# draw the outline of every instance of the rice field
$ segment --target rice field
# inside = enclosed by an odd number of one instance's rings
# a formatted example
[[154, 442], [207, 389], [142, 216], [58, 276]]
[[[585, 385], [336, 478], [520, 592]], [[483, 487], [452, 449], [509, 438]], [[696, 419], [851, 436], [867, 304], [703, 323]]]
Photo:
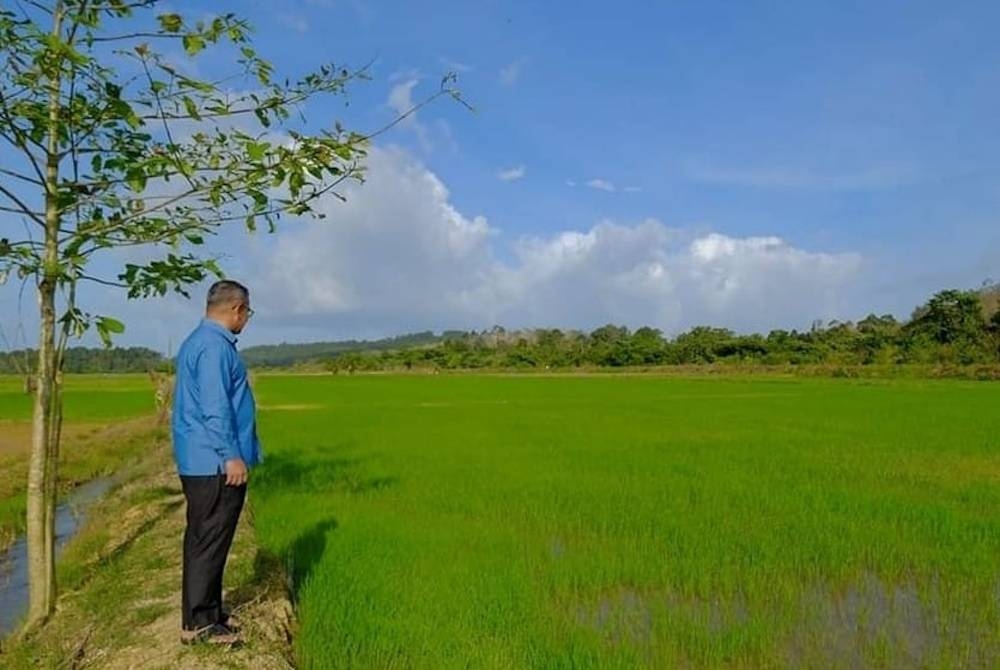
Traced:
[[256, 383], [266, 463], [252, 475], [250, 497], [259, 540], [291, 569], [300, 624], [295, 651], [303, 668], [540, 668], [997, 667], [1000, 659], [1000, 384], [950, 381], [620, 376], [539, 377], [457, 376], [261, 377]]
[[[68, 375], [65, 381], [65, 418], [59, 468], [61, 493], [65, 493], [76, 484], [113, 472], [127, 460], [148, 453], [153, 422], [143, 419], [153, 414], [155, 405], [151, 382], [144, 376]], [[0, 552], [8, 548], [15, 538], [25, 531], [25, 494], [31, 433], [32, 396], [25, 394], [21, 377], [0, 376]]]

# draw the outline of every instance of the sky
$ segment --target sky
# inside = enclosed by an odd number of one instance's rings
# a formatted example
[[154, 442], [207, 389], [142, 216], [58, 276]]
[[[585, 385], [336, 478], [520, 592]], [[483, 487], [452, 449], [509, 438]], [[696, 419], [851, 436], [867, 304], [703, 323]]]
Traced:
[[[376, 2], [372, 0], [287, 0], [223, 3], [256, 25], [255, 46], [283, 73], [298, 75], [324, 62], [370, 67], [370, 80], [353, 84], [346, 97], [313, 101], [302, 110], [311, 129], [340, 122], [359, 131], [373, 131], [436, 90], [444, 73], [454, 72], [473, 110], [441, 98], [378, 139], [369, 156], [366, 181], [320, 203], [325, 220], [286, 221], [274, 235], [231, 230], [212, 243], [228, 274], [249, 285], [256, 314], [240, 345], [387, 336], [422, 330], [550, 327], [590, 329], [608, 323], [661, 328], [669, 336], [700, 324], [744, 332], [808, 328], [816, 320], [857, 320], [873, 312], [907, 318], [913, 308], [943, 288], [974, 288], [1000, 276], [1000, 45], [994, 36], [1000, 13], [998, 2], [838, 1], [490, 2]], [[197, 322], [205, 287], [196, 287], [191, 301], [176, 297], [130, 302], [113, 289], [89, 288], [84, 297], [93, 311], [121, 318], [128, 326], [119, 343], [171, 351]], [[34, 296], [10, 281], [0, 288], [0, 322], [9, 345], [33, 344]], [[189, 66], [206, 77], [226, 73], [225, 65], [208, 59]], [[204, 14], [205, 3], [170, 2], [163, 9]], [[122, 258], [110, 258], [102, 268], [112, 277]]]

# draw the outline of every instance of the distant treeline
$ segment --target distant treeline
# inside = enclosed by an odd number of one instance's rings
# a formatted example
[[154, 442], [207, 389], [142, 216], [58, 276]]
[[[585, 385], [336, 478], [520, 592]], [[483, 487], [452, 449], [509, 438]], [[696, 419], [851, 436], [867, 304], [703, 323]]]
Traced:
[[[117, 347], [108, 349], [98, 348], [71, 347], [67, 349], [63, 370], [69, 373], [118, 373], [141, 372], [164, 368], [168, 363], [161, 354], [148, 348], [140, 347], [123, 348]], [[20, 374], [35, 368], [37, 355], [34, 349], [0, 352], [0, 374]]]
[[446, 331], [438, 336], [430, 330], [411, 334], [377, 340], [353, 340], [296, 344], [287, 343], [249, 347], [240, 351], [241, 355], [248, 366], [288, 367], [296, 364], [326, 360], [351, 351], [378, 351], [427, 346], [437, 344], [449, 338], [465, 334], [457, 331]]
[[344, 352], [330, 359], [325, 366], [332, 371], [363, 371], [424, 368], [449, 369], [515, 368], [558, 369], [609, 367], [723, 364], [778, 365], [832, 365], [843, 366], [912, 364], [949, 365], [1000, 364], [1000, 316], [997, 286], [979, 291], [942, 290], [914, 312], [910, 320], [901, 323], [891, 315], [871, 315], [858, 322], [815, 323], [809, 331], [774, 330], [767, 334], [740, 335], [724, 328], [697, 327], [674, 338], [667, 338], [657, 329], [645, 327], [632, 331], [622, 326], [606, 325], [589, 333], [551, 329], [508, 331], [498, 327], [489, 331], [454, 334], [434, 346], [366, 352]]
[[[890, 315], [871, 315], [857, 322], [817, 322], [807, 331], [774, 330], [767, 334], [738, 334], [723, 328], [700, 326], [670, 339], [654, 328], [645, 327], [632, 331], [623, 326], [607, 325], [588, 333], [574, 330], [540, 329], [510, 331], [498, 326], [486, 331], [448, 331], [438, 334], [428, 331], [379, 340], [285, 344], [251, 347], [241, 352], [248, 365], [257, 368], [311, 367], [337, 372], [422, 369], [556, 369], [734, 364], [773, 366], [888, 366], [904, 364], [957, 366], [1000, 365], [1000, 284], [976, 291], [948, 290], [937, 293], [902, 323]], [[160, 354], [147, 348], [72, 348], [67, 351], [65, 372], [138, 372], [167, 369], [171, 363]], [[0, 373], [18, 373], [34, 366], [34, 351], [0, 352]]]

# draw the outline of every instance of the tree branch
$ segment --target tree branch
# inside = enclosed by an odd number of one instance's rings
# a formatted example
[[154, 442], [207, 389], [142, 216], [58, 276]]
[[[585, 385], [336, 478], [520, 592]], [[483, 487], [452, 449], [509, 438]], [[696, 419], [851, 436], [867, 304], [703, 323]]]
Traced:
[[2, 168], [0, 168], [0, 174], [4, 174], [8, 176], [31, 184], [35, 186], [44, 187], [44, 183], [15, 171]]
[[44, 228], [45, 222], [40, 213], [32, 211], [20, 198], [5, 187], [0, 184], [0, 192], [17, 205], [18, 209], [2, 208], [6, 211], [9, 211], [26, 215], [38, 224]]
[[84, 274], [81, 274], [77, 277], [81, 280], [88, 281], [102, 285], [117, 288], [128, 288], [127, 284], [112, 281]]
[[149, 70], [148, 64], [146, 59], [142, 57], [141, 62], [155, 99], [157, 108], [160, 112], [160, 116], [166, 137], [168, 146], [175, 162], [175, 166], [180, 173], [192, 188], [196, 188], [196, 185], [190, 176], [180, 169], [182, 163], [179, 156], [168, 121], [164, 115], [164, 111], [159, 94], [153, 85], [154, 80]]
[[183, 33], [171, 33], [171, 34], [155, 32], [135, 32], [137, 33], [100, 37], [94, 37], [90, 40], [95, 43], [103, 43], [120, 41], [141, 38], [183, 39]]
[[[34, 155], [28, 147], [24, 140], [24, 133], [11, 119], [7, 111], [7, 101], [0, 90], [0, 117], [11, 130], [14, 134], [13, 138], [5, 131], [0, 128], [0, 136], [10, 144], [15, 147], [19, 148], [26, 157], [29, 163], [32, 167], [41, 183], [44, 183], [45, 179], [44, 175]], [[44, 146], [39, 148], [44, 150]]]

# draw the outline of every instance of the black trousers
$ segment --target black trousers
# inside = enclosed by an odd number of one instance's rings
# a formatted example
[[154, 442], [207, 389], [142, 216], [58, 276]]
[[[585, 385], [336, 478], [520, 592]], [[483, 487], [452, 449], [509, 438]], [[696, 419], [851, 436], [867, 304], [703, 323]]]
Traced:
[[182, 603], [182, 625], [184, 630], [196, 630], [222, 621], [222, 590], [224, 569], [246, 494], [246, 486], [226, 486], [224, 474], [206, 476], [180, 476], [187, 505], [187, 524], [184, 536], [183, 552]]

